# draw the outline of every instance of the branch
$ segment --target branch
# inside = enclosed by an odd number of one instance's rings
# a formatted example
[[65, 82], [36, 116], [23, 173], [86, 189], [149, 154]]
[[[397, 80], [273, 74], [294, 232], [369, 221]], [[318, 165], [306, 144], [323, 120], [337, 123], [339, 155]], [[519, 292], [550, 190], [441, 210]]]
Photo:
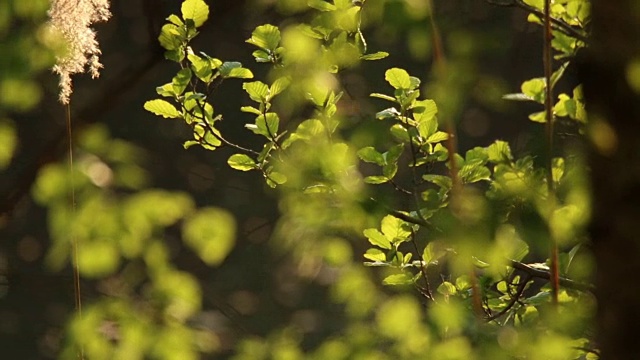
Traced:
[[[526, 273], [533, 277], [547, 280], [551, 280], [551, 275], [550, 271], [534, 268], [527, 264], [522, 263], [514, 260], [510, 260], [510, 266]], [[589, 292], [593, 293], [595, 290], [595, 286], [591, 284], [579, 282], [563, 277], [559, 277], [559, 284], [567, 288], [582, 291]]]
[[[567, 35], [575, 38], [585, 43], [589, 42], [587, 36], [567, 23], [562, 20], [552, 17], [549, 18], [554, 28], [555, 29]], [[521, 0], [508, 0], [503, 2], [494, 0], [486, 0], [486, 2], [492, 5], [503, 7], [517, 7], [522, 9], [529, 13], [535, 14], [537, 16], [542, 19], [545, 17], [542, 11], [525, 3]]]
[[517, 303], [519, 299], [522, 295], [525, 289], [527, 284], [531, 279], [533, 275], [527, 274], [527, 277], [519, 283], [516, 293], [512, 297], [510, 301], [504, 309], [499, 312], [488, 317], [486, 321], [492, 321], [500, 317], [510, 310]]

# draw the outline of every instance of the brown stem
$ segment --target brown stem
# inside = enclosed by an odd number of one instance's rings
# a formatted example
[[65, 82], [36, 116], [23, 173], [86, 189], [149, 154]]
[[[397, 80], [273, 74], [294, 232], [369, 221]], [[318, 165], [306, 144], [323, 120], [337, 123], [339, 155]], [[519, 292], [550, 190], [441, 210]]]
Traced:
[[[544, 73], [546, 85], [545, 88], [545, 105], [546, 121], [545, 125], [547, 146], [547, 179], [548, 199], [547, 222], [550, 223], [555, 205], [555, 189], [553, 175], [553, 153], [554, 127], [553, 104], [553, 84], [551, 83], [552, 71], [552, 53], [551, 44], [553, 37], [551, 30], [551, 19], [550, 14], [551, 0], [545, 0], [544, 7], [544, 28], [543, 57]], [[558, 255], [558, 246], [555, 238], [550, 228], [549, 230], [551, 259], [551, 286], [553, 303], [557, 304], [558, 300], [559, 282]]]

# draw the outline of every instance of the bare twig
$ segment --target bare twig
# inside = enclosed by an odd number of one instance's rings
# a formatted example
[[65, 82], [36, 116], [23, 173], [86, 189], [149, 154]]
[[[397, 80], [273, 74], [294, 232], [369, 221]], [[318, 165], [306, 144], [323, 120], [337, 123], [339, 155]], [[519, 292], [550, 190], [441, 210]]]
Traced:
[[[563, 20], [552, 17], [550, 17], [551, 24], [553, 28], [567, 35], [575, 38], [587, 44], [588, 40], [587, 36], [575, 28], [563, 21]], [[522, 9], [530, 13], [534, 14], [542, 19], [544, 18], [544, 13], [536, 8], [529, 5], [525, 3], [521, 0], [510, 0], [504, 1], [488, 0], [484, 0], [488, 3], [492, 5], [504, 7], [517, 7]]]
[[[511, 259], [509, 265], [515, 269], [525, 272], [533, 277], [547, 280], [551, 280], [551, 275], [550, 271], [535, 268], [523, 263]], [[596, 287], [591, 284], [579, 282], [571, 279], [559, 276], [558, 278], [559, 284], [566, 288], [593, 293]]]
[[490, 316], [485, 320], [492, 321], [500, 317], [508, 312], [517, 303], [519, 299], [522, 295], [525, 289], [527, 284], [531, 279], [532, 275], [528, 274], [524, 280], [521, 280], [519, 284], [515, 294], [513, 294], [510, 301], [503, 310], [497, 313]]

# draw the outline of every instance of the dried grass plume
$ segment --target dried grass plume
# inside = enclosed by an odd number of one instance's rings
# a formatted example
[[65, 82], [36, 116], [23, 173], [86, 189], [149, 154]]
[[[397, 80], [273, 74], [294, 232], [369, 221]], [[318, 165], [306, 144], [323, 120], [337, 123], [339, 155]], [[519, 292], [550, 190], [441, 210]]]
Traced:
[[91, 25], [96, 22], [107, 21], [111, 16], [109, 0], [50, 0], [50, 8], [49, 13], [50, 23], [64, 38], [67, 43], [67, 52], [63, 57], [59, 57], [53, 71], [60, 75], [60, 89], [59, 100], [64, 104], [68, 104], [72, 93], [72, 74], [83, 73], [87, 67], [93, 78], [98, 77], [102, 65], [99, 60], [100, 50], [95, 31], [91, 29]]

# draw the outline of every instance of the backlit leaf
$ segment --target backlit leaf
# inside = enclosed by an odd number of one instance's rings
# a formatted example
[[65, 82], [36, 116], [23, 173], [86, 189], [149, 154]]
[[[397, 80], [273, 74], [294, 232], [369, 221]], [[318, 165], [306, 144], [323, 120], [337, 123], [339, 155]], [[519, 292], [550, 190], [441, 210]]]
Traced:
[[182, 115], [178, 111], [173, 105], [166, 101], [161, 99], [156, 99], [145, 102], [144, 107], [146, 110], [151, 112], [156, 115], [161, 116], [167, 118], [178, 118]]
[[200, 27], [208, 18], [209, 14], [209, 8], [206, 3], [202, 0], [186, 0], [182, 3], [181, 10], [183, 19], [192, 19], [196, 27]]

